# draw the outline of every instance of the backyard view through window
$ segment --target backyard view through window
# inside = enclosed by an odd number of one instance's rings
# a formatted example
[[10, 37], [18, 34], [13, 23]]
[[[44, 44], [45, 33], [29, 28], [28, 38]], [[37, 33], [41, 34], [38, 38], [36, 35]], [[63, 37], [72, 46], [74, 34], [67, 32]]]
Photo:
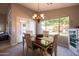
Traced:
[[69, 17], [67, 16], [68, 17], [63, 17], [54, 19], [46, 20], [41, 22], [43, 32], [44, 31], [49, 31], [49, 34], [58, 34], [59, 33], [61, 35], [68, 35], [69, 23]]

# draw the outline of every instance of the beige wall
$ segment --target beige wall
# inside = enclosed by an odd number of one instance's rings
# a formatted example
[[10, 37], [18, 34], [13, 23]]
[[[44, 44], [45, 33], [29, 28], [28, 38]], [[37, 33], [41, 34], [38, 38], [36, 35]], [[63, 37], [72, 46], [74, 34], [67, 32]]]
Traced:
[[11, 14], [12, 26], [12, 37], [11, 42], [12, 44], [16, 44], [17, 42], [17, 30], [18, 26], [17, 25], [18, 17], [25, 18], [27, 18], [27, 20], [31, 19], [33, 14], [34, 13], [30, 10], [18, 4], [11, 4]]
[[9, 10], [10, 6], [10, 4], [8, 3], [0, 3], [0, 14], [7, 14]]
[[59, 9], [52, 10], [44, 12], [41, 12], [45, 14], [45, 19], [50, 19], [57, 18], [65, 16], [69, 16], [70, 20], [69, 18], [70, 22], [70, 27], [74, 27], [79, 26], [79, 5], [77, 6], [73, 6]]
[[0, 3], [0, 31], [6, 31], [7, 18], [7, 14], [9, 10], [10, 4], [6, 3], [8, 4], [4, 3], [6, 4]]
[[6, 19], [6, 15], [4, 14], [0, 14], [0, 31], [4, 31], [5, 33], [6, 29], [6, 22], [7, 24]]

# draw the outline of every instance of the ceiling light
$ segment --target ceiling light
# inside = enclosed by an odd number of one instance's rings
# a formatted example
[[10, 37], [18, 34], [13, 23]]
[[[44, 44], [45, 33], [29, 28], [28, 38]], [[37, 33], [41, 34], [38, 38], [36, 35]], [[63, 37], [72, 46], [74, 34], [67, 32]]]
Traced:
[[35, 13], [32, 17], [35, 21], [40, 22], [43, 18], [44, 20], [44, 14], [40, 14], [39, 11], [39, 2], [38, 4], [38, 13]]

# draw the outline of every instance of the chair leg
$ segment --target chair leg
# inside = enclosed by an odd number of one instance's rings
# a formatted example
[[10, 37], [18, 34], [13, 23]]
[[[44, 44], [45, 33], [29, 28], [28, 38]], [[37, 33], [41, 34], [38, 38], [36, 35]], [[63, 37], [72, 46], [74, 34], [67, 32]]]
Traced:
[[54, 52], [55, 54], [56, 57], [57, 55], [57, 47]]
[[53, 50], [52, 50], [50, 54], [52, 57]]
[[41, 48], [40, 51], [40, 52], [42, 56], [44, 56], [44, 52]]
[[29, 48], [28, 48], [26, 53], [27, 57], [29, 54], [29, 56], [33, 56], [33, 50]]
[[31, 56], [33, 56], [33, 50], [31, 48]]
[[52, 57], [52, 52], [51, 55]]
[[28, 48], [26, 51], [26, 57], [28, 53]]

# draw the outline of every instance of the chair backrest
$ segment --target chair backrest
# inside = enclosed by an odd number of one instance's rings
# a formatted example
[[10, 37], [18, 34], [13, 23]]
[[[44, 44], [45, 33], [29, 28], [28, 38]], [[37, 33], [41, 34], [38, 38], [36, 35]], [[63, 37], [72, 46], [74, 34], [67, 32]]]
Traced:
[[36, 35], [36, 40], [42, 40], [40, 38], [44, 37], [43, 36], [43, 34], [40, 34]]
[[31, 31], [26, 31], [26, 33], [31, 35], [32, 37], [33, 33], [32, 31]]
[[54, 38], [53, 45], [56, 46], [57, 46], [58, 35], [55, 35]]
[[49, 35], [49, 31], [43, 31], [43, 36], [48, 37]]
[[25, 38], [27, 46], [27, 48], [32, 48], [32, 46], [31, 35], [29, 34], [25, 34]]
[[56, 57], [57, 53], [57, 45], [58, 35], [54, 35], [53, 38], [53, 43], [52, 43], [50, 47], [49, 45], [48, 52], [48, 53], [52, 55], [53, 51]]

